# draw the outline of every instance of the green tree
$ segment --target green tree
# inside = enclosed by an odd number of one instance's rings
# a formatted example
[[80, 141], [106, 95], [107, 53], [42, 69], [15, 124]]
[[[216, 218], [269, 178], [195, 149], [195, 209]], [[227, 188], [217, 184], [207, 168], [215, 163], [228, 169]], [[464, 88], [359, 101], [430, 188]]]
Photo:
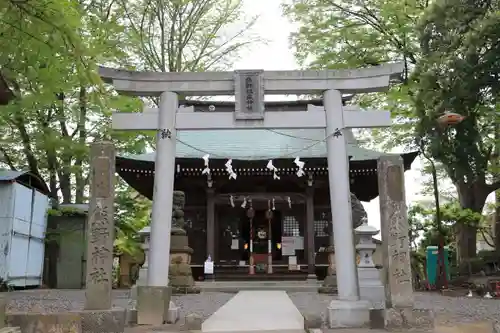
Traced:
[[[499, 121], [498, 104], [497, 98], [500, 86], [499, 80], [500, 48], [497, 42], [500, 37], [500, 28], [499, 3], [491, 2], [452, 0], [454, 1], [435, 1], [426, 12], [419, 30], [419, 36], [422, 54], [415, 70], [415, 104], [418, 121], [416, 129], [418, 137], [423, 140], [424, 148], [433, 158], [441, 163], [456, 187], [461, 208], [477, 213], [481, 213], [488, 195], [500, 187], [500, 181], [492, 182], [491, 178], [498, 179], [498, 173], [491, 173], [495, 144], [495, 133]], [[476, 255], [476, 244], [477, 226], [473, 224], [461, 223], [457, 226], [459, 258], [468, 258]], [[437, 118], [447, 111], [452, 111], [466, 117], [461, 123], [451, 127], [438, 127]]]
[[[389, 61], [403, 61], [405, 66], [401, 84], [393, 86], [387, 94], [370, 94], [354, 98], [354, 102], [391, 111], [395, 125], [389, 130], [377, 130], [370, 133], [373, 143], [379, 147], [415, 149], [414, 128], [424, 144], [422, 148], [438, 165], [442, 165], [457, 188], [462, 206], [480, 213], [487, 195], [499, 187], [498, 171], [492, 173], [491, 162], [499, 157], [491, 152], [496, 142], [498, 147], [498, 111], [496, 102], [498, 78], [497, 34], [498, 3], [475, 1], [467, 3], [458, 0], [436, 2], [399, 0], [393, 1], [289, 0], [284, 6], [286, 15], [299, 25], [299, 30], [291, 37], [298, 59], [303, 66], [317, 68], [332, 68], [363, 67]], [[452, 110], [467, 116], [465, 123], [447, 131], [440, 131], [436, 128], [438, 116], [446, 110]], [[466, 257], [475, 254], [475, 230], [470, 226], [463, 226], [460, 253]]]
[[249, 29], [255, 22], [256, 18], [245, 18], [242, 10], [243, 0], [178, 0], [174, 1], [160, 0], [147, 0], [131, 1], [119, 0], [125, 15], [125, 24], [129, 40], [128, 49], [131, 61], [138, 69], [165, 72], [201, 72], [211, 70], [227, 69], [232, 63], [243, 48], [259, 40], [249, 35]]
[[[12, 94], [10, 104], [0, 107], [0, 164], [11, 169], [28, 169], [46, 180], [52, 197], [62, 203], [83, 203], [87, 201], [88, 185], [88, 144], [100, 140], [113, 140], [118, 153], [142, 153], [154, 145], [154, 133], [113, 132], [110, 127], [110, 110], [127, 112], [138, 111], [146, 101], [117, 95], [108, 86], [102, 86], [96, 70], [98, 64], [120, 67], [165, 71], [199, 71], [222, 68], [230, 64], [241, 48], [252, 41], [243, 34], [254, 20], [245, 23], [232, 34], [224, 33], [229, 24], [237, 26], [242, 14], [240, 1], [209, 1], [205, 0], [175, 1], [158, 0], [133, 2], [109, 0], [97, 1], [86, 0], [74, 1], [64, 0], [12, 1], [0, 4], [0, 40], [3, 48], [0, 58], [1, 81]], [[136, 195], [120, 178], [116, 186], [116, 220], [119, 249], [130, 253], [137, 249], [137, 233], [148, 221], [149, 201]]]
[[[7, 8], [4, 18], [12, 21], [14, 25], [2, 25], [2, 35], [13, 36], [2, 52], [2, 70], [14, 94], [14, 99], [0, 112], [0, 125], [3, 130], [0, 135], [2, 159], [12, 169], [27, 169], [46, 180], [52, 197], [65, 203], [81, 203], [85, 201], [85, 194], [88, 181], [88, 142], [110, 138], [110, 130], [108, 125], [109, 109], [127, 106], [137, 108], [137, 102], [120, 96], [103, 99], [101, 82], [95, 72], [96, 63], [103, 61], [115, 61], [123, 55], [118, 47], [121, 28], [116, 24], [117, 12], [90, 2], [81, 1], [78, 5], [68, 4], [72, 19], [77, 21], [72, 27], [77, 30], [70, 35], [86, 46], [81, 53], [77, 48], [69, 49], [65, 26], [56, 19], [46, 22], [50, 16], [40, 18], [43, 9], [51, 13], [51, 6], [33, 10], [35, 17], [25, 15], [24, 8], [17, 8], [17, 1], [13, 8]], [[118, 149], [123, 148], [123, 144], [118, 143]], [[41, 37], [48, 43], [42, 43]], [[94, 75], [88, 76], [90, 70]]]
[[92, 69], [86, 58], [87, 52], [84, 42], [79, 34], [82, 25], [80, 11], [80, 5], [85, 3], [66, 0], [52, 0], [24, 1], [8, 0], [0, 3], [0, 41], [3, 48], [0, 58], [0, 104], [4, 105], [14, 97], [16, 81], [14, 64], [22, 63], [25, 67], [32, 57], [36, 57], [41, 49], [71, 58], [75, 67], [80, 73], [97, 82], [92, 74]]
[[366, 142], [375, 142], [376, 146], [388, 149], [400, 146], [407, 148], [413, 145], [412, 136], [414, 119], [412, 102], [408, 93], [412, 83], [410, 79], [411, 72], [419, 58], [419, 46], [415, 26], [428, 4], [426, 0], [396, 0], [392, 1], [380, 0], [287, 0], [283, 6], [285, 15], [300, 27], [298, 31], [292, 34], [291, 41], [296, 50], [296, 58], [303, 67], [322, 69], [356, 68], [372, 66], [394, 61], [403, 61], [405, 69], [401, 78], [402, 84], [394, 84], [387, 93], [364, 94], [353, 98], [353, 102], [363, 106], [385, 109], [393, 114], [394, 126], [390, 129], [376, 129], [369, 131], [359, 131], [371, 139]]

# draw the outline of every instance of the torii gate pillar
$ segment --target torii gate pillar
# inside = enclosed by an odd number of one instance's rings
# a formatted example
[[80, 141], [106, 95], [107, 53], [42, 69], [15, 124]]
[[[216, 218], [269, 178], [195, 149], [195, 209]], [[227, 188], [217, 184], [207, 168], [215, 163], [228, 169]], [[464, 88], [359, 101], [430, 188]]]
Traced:
[[171, 236], [172, 207], [174, 186], [176, 145], [176, 128], [175, 123], [178, 104], [178, 97], [176, 93], [168, 91], [161, 93], [160, 97], [158, 119], [158, 127], [163, 130], [157, 131], [155, 166], [151, 227], [149, 259], [150, 264], [148, 270], [147, 281], [148, 285], [157, 287], [168, 286], [169, 268], [169, 259]]
[[349, 164], [345, 138], [342, 132], [345, 127], [345, 123], [343, 118], [344, 112], [334, 112], [343, 109], [342, 100], [342, 94], [337, 90], [326, 90], [323, 96], [324, 106], [326, 114], [326, 133], [338, 133], [328, 137], [326, 142], [327, 146], [327, 157], [331, 213], [332, 218], [338, 295], [338, 300], [332, 300], [327, 310], [327, 316], [330, 328], [353, 327], [362, 326], [370, 320], [368, 310], [371, 306], [370, 302], [360, 300], [358, 279], [355, 261], [356, 256], [354, 244], [354, 238], [350, 197]]

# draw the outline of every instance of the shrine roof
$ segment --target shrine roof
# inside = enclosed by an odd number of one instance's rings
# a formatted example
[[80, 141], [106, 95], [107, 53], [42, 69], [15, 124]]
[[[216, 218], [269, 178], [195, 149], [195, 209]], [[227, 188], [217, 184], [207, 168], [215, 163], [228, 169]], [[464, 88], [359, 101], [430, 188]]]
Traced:
[[[176, 153], [176, 158], [200, 158], [207, 153], [211, 155], [211, 159], [264, 160], [268, 159], [291, 158], [298, 156], [302, 158], [325, 158], [327, 154], [325, 138], [326, 134], [325, 129], [301, 129], [297, 130], [215, 130], [193, 131], [178, 131]], [[348, 155], [351, 161], [376, 160], [381, 156], [388, 154], [360, 147], [351, 131], [345, 131]], [[145, 154], [122, 156], [128, 159], [155, 162], [155, 152], [145, 153]]]

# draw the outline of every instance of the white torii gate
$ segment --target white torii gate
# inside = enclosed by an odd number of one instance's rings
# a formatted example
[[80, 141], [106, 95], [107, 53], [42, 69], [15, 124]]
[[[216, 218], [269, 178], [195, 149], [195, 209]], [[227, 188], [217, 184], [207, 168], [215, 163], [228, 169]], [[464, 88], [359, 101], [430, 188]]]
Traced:
[[[174, 180], [177, 130], [240, 129], [294, 129], [311, 128], [326, 129], [327, 156], [338, 290], [338, 301], [332, 301], [329, 308], [355, 326], [366, 320], [368, 313], [368, 305], [360, 301], [355, 260], [355, 253], [350, 204], [349, 164], [344, 136], [341, 130], [349, 128], [387, 127], [391, 125], [390, 113], [381, 111], [362, 111], [355, 107], [343, 107], [342, 102], [342, 93], [361, 93], [387, 90], [391, 79], [397, 77], [403, 70], [402, 64], [396, 63], [369, 68], [353, 70], [297, 71], [275, 71], [247, 70], [230, 72], [180, 73], [149, 73], [100, 68], [100, 75], [107, 82], [112, 83], [119, 93], [140, 96], [160, 96], [159, 109], [147, 109], [142, 113], [113, 113], [113, 128], [117, 130], [158, 130], [157, 138], [149, 265], [147, 282], [151, 286], [168, 286], [168, 279], [171, 221]], [[323, 94], [324, 107], [309, 106], [305, 111], [282, 111], [264, 112], [264, 93], [271, 94]], [[188, 96], [236, 95], [235, 112], [197, 112], [192, 108], [179, 107], [177, 93]]]

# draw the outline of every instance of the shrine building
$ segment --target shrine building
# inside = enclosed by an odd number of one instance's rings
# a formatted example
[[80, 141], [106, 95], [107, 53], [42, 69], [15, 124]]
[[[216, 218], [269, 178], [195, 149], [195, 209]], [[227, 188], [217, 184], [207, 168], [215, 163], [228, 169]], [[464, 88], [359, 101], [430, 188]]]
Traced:
[[[269, 252], [272, 257], [273, 275], [278, 276], [292, 275], [303, 278], [308, 274], [324, 275], [328, 260], [326, 249], [332, 245], [330, 204], [325, 129], [281, 130], [260, 129], [245, 130], [226, 130], [178, 131], [176, 149], [175, 190], [184, 191], [186, 196], [185, 218], [190, 247], [194, 250], [191, 263], [195, 279], [203, 274], [203, 264], [209, 255], [215, 263], [216, 276], [238, 276], [249, 277], [248, 272], [250, 243], [256, 267], [255, 276], [269, 275], [267, 268]], [[385, 154], [360, 147], [350, 130], [344, 130], [349, 158], [350, 189], [355, 198], [367, 202], [378, 196], [377, 170], [377, 159]], [[138, 192], [152, 200], [153, 196], [155, 152], [116, 158], [116, 168], [119, 175]], [[322, 106], [322, 100], [303, 100], [305, 101], [265, 102], [265, 111], [290, 111], [303, 110], [309, 105]], [[186, 106], [193, 106], [197, 112], [234, 112], [234, 102], [186, 101], [179, 104]], [[405, 170], [409, 170], [418, 152], [402, 154]], [[304, 176], [297, 177], [298, 166], [293, 162], [297, 156], [304, 163]], [[230, 179], [225, 165], [230, 158], [237, 179]], [[202, 157], [210, 153], [209, 162], [210, 174], [202, 172], [206, 167]], [[298, 269], [293, 275], [290, 271], [291, 258], [297, 265]], [[251, 223], [248, 213], [250, 206], [255, 211]], [[276, 171], [266, 168], [271, 159]], [[353, 220], [360, 217], [353, 213]]]

